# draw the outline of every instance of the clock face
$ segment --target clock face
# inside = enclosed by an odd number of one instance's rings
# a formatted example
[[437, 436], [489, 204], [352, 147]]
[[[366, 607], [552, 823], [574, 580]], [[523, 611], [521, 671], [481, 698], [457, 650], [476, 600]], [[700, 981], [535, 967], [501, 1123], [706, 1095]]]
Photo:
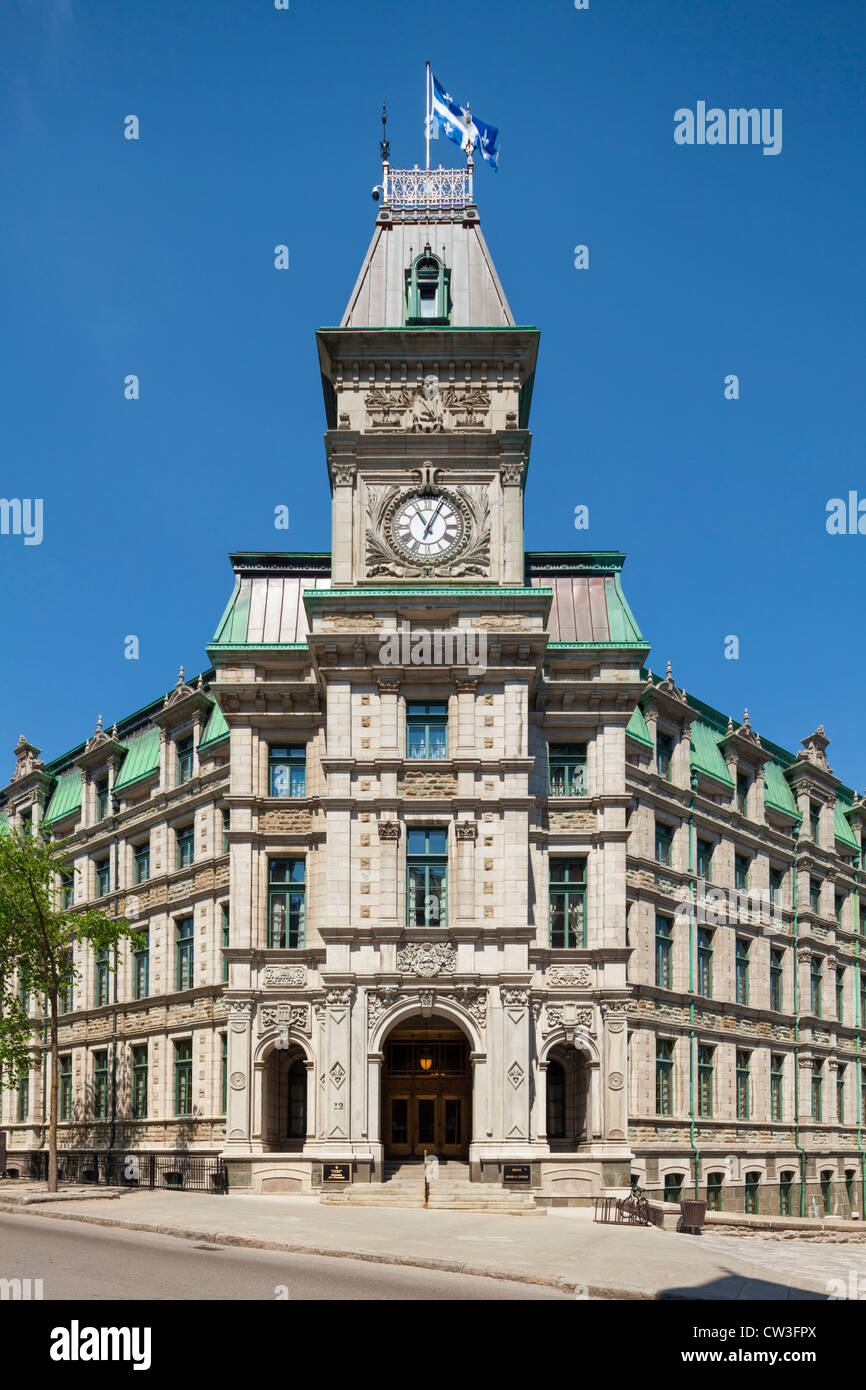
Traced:
[[390, 542], [399, 553], [417, 563], [440, 562], [451, 557], [461, 548], [467, 531], [466, 518], [456, 498], [437, 490], [428, 494], [414, 493], [401, 499], [391, 512], [388, 527]]

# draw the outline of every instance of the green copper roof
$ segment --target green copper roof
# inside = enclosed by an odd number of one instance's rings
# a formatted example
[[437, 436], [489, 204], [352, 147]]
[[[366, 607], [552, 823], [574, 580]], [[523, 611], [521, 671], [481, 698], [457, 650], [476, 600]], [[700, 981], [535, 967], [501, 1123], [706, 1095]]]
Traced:
[[643, 638], [623, 592], [618, 574], [604, 578], [610, 642], [641, 642]]
[[212, 709], [199, 746], [199, 753], [210, 745], [214, 744], [229, 736], [229, 730], [219, 706], [215, 704]]
[[651, 748], [652, 744], [645, 718], [640, 706], [636, 706], [628, 725], [626, 731], [629, 736]]
[[58, 780], [45, 813], [44, 820], [49, 823], [59, 820], [80, 810], [82, 786], [81, 773], [78, 768], [72, 768], [63, 772]]
[[801, 820], [795, 800], [784, 774], [782, 766], [773, 759], [765, 765], [765, 804]]
[[726, 787], [733, 787], [733, 782], [718, 744], [725, 735], [702, 721], [696, 719], [691, 725], [691, 766], [693, 770], [711, 777]]
[[859, 850], [860, 846], [857, 838], [847, 819], [847, 812], [851, 810], [852, 803], [838, 794], [834, 809], [834, 827], [836, 840], [855, 850]]
[[159, 729], [151, 728], [132, 736], [128, 741], [128, 751], [113, 788], [117, 791], [159, 770], [160, 762], [160, 746]]

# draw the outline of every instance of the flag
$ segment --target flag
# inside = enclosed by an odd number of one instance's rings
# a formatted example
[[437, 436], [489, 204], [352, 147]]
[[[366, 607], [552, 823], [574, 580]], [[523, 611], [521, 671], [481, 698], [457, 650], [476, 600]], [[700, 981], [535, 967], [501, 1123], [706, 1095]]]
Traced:
[[479, 148], [483, 158], [495, 171], [498, 167], [498, 129], [471, 115], [468, 105], [462, 108], [431, 73], [432, 83], [430, 126], [429, 133], [431, 138], [438, 138], [440, 130], [465, 152]]

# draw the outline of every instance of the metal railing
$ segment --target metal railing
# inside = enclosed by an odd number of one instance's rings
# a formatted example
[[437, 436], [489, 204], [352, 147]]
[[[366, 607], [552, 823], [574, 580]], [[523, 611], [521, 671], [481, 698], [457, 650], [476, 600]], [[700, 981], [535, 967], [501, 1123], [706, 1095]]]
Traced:
[[[205, 1192], [223, 1194], [228, 1193], [228, 1167], [219, 1156], [166, 1151], [154, 1152], [59, 1150], [58, 1155], [58, 1181], [65, 1183], [102, 1185], [153, 1190], [158, 1189]], [[40, 1149], [26, 1154], [7, 1154], [7, 1167], [19, 1172], [22, 1177], [45, 1181], [48, 1175], [48, 1153]]]
[[383, 205], [395, 209], [432, 208], [448, 209], [464, 207], [473, 202], [473, 180], [471, 168], [463, 169], [452, 169], [440, 167], [434, 170], [415, 169], [409, 170], [394, 170], [386, 166], [383, 176]]

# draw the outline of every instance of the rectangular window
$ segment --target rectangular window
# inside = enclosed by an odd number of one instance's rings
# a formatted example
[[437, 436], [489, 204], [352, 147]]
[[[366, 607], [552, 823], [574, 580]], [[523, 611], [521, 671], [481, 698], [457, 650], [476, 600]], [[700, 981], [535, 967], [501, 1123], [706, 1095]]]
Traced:
[[144, 883], [150, 876], [150, 842], [148, 840], [134, 847], [134, 880], [136, 884]]
[[[230, 910], [228, 902], [221, 905], [222, 925], [222, 944], [224, 951], [230, 946]], [[229, 962], [225, 955], [223, 955], [222, 977], [224, 982], [227, 982], [229, 978]]]
[[96, 953], [96, 1006], [100, 1007], [108, 1004], [110, 1000], [110, 954], [107, 949]]
[[549, 749], [549, 797], [581, 797], [587, 795], [586, 770], [586, 744], [550, 744]]
[[697, 844], [697, 875], [708, 882], [712, 881], [712, 860], [714, 847], [712, 843], [698, 839]]
[[194, 826], [191, 824], [176, 830], [177, 851], [177, 868], [182, 869], [192, 865], [194, 861]]
[[781, 905], [782, 899], [783, 871], [777, 868], [771, 867], [769, 884], [770, 902], [772, 906]]
[[839, 925], [842, 925], [844, 912], [845, 900], [845, 896], [842, 894], [835, 894], [835, 914], [836, 920]]
[[188, 917], [176, 921], [176, 990], [185, 990], [193, 988], [194, 982], [194, 917]]
[[812, 1093], [812, 1119], [818, 1122], [822, 1121], [823, 1115], [823, 1063], [819, 1060], [813, 1060], [812, 1067], [811, 1087]]
[[656, 948], [655, 963], [656, 985], [664, 989], [672, 989], [673, 920], [664, 916], [656, 915]]
[[61, 882], [61, 909], [66, 910], [72, 907], [74, 902], [74, 870], [69, 870], [62, 875]]
[[179, 1116], [189, 1116], [192, 1112], [192, 1043], [191, 1039], [176, 1040], [174, 1044], [175, 1054], [175, 1114]]
[[770, 1008], [776, 1011], [782, 1011], [782, 986], [784, 954], [782, 949], [776, 948], [771, 948], [770, 957]]
[[586, 946], [586, 858], [557, 859], [552, 857], [549, 862], [549, 923], [551, 948], [580, 948]]
[[305, 943], [305, 858], [293, 859], [269, 859], [268, 872], [268, 944], [271, 949], [301, 949]]
[[736, 802], [738, 811], [744, 816], [747, 816], [750, 780], [748, 776], [738, 772], [736, 780]]
[[811, 1012], [814, 1017], [821, 1018], [822, 994], [822, 958], [812, 955], [810, 966], [810, 978]]
[[447, 702], [408, 702], [407, 707], [407, 758], [416, 759], [443, 759], [447, 757]]
[[673, 828], [657, 821], [655, 827], [655, 859], [660, 864], [670, 868], [672, 861]]
[[109, 789], [107, 780], [101, 780], [96, 783], [96, 791], [97, 811], [96, 818], [97, 822], [101, 821], [106, 818], [108, 811]]
[[683, 1175], [678, 1173], [664, 1175], [664, 1180], [663, 1193], [664, 1201], [676, 1204], [681, 1203], [682, 1193]]
[[221, 1107], [221, 1113], [226, 1115], [227, 1107], [227, 1070], [228, 1066], [227, 1049], [227, 1033], [220, 1033], [221, 1061], [221, 1081], [220, 1085]]
[[820, 814], [820, 807], [814, 803], [810, 802], [809, 811], [809, 815], [811, 838], [815, 844], [819, 844]]
[[71, 1120], [72, 1112], [72, 1058], [70, 1053], [59, 1057], [59, 1121], [64, 1122]]
[[277, 798], [302, 798], [306, 796], [306, 749], [304, 745], [275, 745], [269, 747], [269, 796]]
[[149, 993], [149, 931], [146, 929], [138, 933], [134, 947], [133, 964], [133, 976], [134, 998], [139, 999], [147, 997]]
[[108, 1118], [108, 1053], [106, 1049], [93, 1052], [93, 1078], [94, 1119], [101, 1120]]
[[656, 1110], [659, 1115], [673, 1115], [673, 1040], [667, 1039], [657, 1039], [656, 1046]]
[[706, 1184], [707, 1208], [712, 1211], [722, 1211], [722, 1191], [724, 1175], [722, 1172], [707, 1173]]
[[193, 737], [190, 735], [176, 741], [177, 769], [177, 785], [181, 785], [189, 781], [193, 777], [194, 753]]
[[701, 1118], [712, 1118], [713, 1112], [713, 1063], [714, 1047], [701, 1044], [698, 1048], [698, 1113]]
[[97, 897], [102, 897], [107, 895], [110, 891], [111, 886], [110, 879], [110, 862], [108, 859], [97, 862], [96, 867], [97, 891]]
[[840, 1065], [837, 1072], [837, 1081], [836, 1085], [837, 1097], [837, 1122], [842, 1126], [845, 1122], [845, 1078], [846, 1068], [844, 1065]]
[[658, 774], [661, 778], [670, 781], [672, 776], [673, 740], [668, 734], [658, 732], [656, 742], [656, 747]]
[[770, 1098], [771, 1120], [781, 1122], [783, 1118], [783, 1075], [784, 1057], [779, 1054], [772, 1054], [770, 1070]]
[[28, 1119], [30, 1106], [29, 1101], [29, 1077], [25, 1077], [19, 1083], [17, 1093], [17, 1121], [24, 1122]]
[[222, 810], [223, 836], [223, 841], [222, 850], [223, 854], [229, 854], [229, 840], [228, 835], [230, 828], [230, 810], [226, 808]]
[[759, 1188], [761, 1173], [749, 1170], [745, 1175], [745, 1213], [750, 1214], [759, 1214]]
[[68, 951], [65, 958], [65, 970], [63, 976], [63, 983], [58, 996], [59, 1013], [64, 1014], [72, 1010], [73, 996], [74, 961], [73, 952]]
[[447, 919], [447, 830], [438, 828], [413, 828], [408, 831], [407, 854], [407, 920], [409, 925], [418, 927], [444, 925]]
[[132, 1117], [138, 1119], [146, 1117], [148, 1112], [148, 1049], [147, 1044], [133, 1045], [132, 1052]]
[[779, 1207], [781, 1216], [790, 1216], [792, 1213], [792, 1197], [794, 1174], [791, 1170], [780, 1173], [779, 1180]]
[[735, 886], [738, 891], [748, 891], [749, 868], [750, 862], [748, 856], [740, 855], [735, 855]]
[[697, 933], [698, 947], [698, 993], [705, 997], [712, 997], [712, 991], [713, 932], [705, 928], [699, 928]]
[[751, 1114], [750, 1071], [750, 1062], [751, 1054], [747, 1051], [736, 1050], [736, 1108], [737, 1118], [744, 1120], [749, 1119]]
[[810, 878], [809, 885], [809, 906], [812, 912], [819, 914], [820, 910], [821, 884], [820, 880], [814, 878]]
[[746, 939], [737, 937], [736, 941], [735, 954], [735, 972], [736, 1002], [742, 1004], [749, 1004], [749, 957], [750, 941]]
[[843, 967], [838, 966], [835, 975], [835, 990], [836, 1012], [837, 1021], [841, 1023], [844, 1022], [843, 1014], [844, 1012], [844, 999], [845, 971]]

